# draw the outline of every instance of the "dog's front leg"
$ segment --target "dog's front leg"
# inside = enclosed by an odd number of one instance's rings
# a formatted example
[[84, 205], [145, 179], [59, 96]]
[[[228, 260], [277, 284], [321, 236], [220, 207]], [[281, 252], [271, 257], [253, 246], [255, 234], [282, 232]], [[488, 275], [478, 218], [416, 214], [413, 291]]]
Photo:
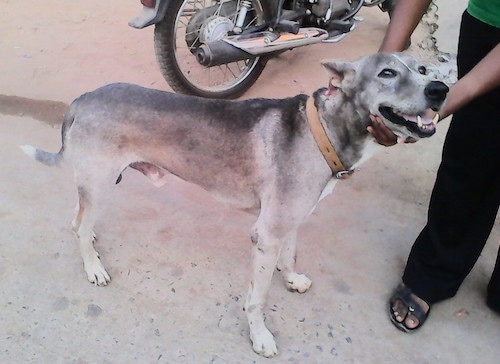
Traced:
[[295, 271], [296, 257], [297, 231], [296, 229], [288, 234], [285, 240], [283, 248], [281, 252], [278, 267], [285, 281], [286, 286], [289, 291], [303, 293], [307, 291], [311, 287], [312, 281], [304, 274], [300, 274]]
[[274, 236], [265, 229], [255, 229], [252, 235], [253, 249], [253, 275], [245, 305], [245, 309], [249, 324], [250, 334], [250, 338], [253, 344], [253, 350], [257, 353], [265, 357], [271, 357], [277, 354], [277, 347], [273, 336], [266, 326], [265, 323], [263, 310], [272, 279], [273, 273], [280, 253], [281, 243], [281, 239]]

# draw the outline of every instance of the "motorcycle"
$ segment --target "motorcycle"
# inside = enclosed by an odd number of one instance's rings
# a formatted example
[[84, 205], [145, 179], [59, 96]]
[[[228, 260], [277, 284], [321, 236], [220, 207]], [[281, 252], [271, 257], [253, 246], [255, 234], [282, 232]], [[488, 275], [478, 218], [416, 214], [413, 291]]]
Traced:
[[363, 6], [379, 6], [382, 11], [388, 11], [390, 16], [396, 0], [140, 0], [143, 7], [141, 13], [129, 22], [130, 26], [141, 29], [154, 24], [154, 44], [157, 60], [163, 76], [174, 91], [181, 93], [213, 98], [236, 98], [250, 88], [260, 75], [269, 59], [287, 50], [321, 42], [339, 42], [355, 28], [356, 20], [355, 16]]

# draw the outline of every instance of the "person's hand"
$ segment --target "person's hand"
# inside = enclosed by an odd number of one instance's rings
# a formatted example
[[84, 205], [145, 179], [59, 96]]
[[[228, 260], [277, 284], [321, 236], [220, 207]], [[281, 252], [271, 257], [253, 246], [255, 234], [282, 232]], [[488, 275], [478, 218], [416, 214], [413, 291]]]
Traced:
[[368, 132], [373, 136], [378, 143], [384, 146], [392, 146], [398, 143], [413, 143], [417, 141], [416, 139], [409, 137], [405, 139], [399, 138], [384, 124], [382, 119], [378, 116], [370, 115], [370, 118], [373, 124], [367, 127]]

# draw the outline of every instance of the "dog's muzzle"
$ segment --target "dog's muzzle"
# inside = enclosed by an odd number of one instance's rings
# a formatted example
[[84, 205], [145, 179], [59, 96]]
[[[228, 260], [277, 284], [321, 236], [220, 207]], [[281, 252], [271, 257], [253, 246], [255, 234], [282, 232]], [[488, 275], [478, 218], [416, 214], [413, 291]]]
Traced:
[[[381, 106], [379, 109], [380, 114], [386, 119], [395, 124], [404, 126], [411, 132], [421, 138], [431, 137], [436, 132], [436, 125], [439, 120], [439, 116], [437, 113], [433, 120], [422, 115], [412, 115], [401, 112], [386, 106]], [[432, 81], [425, 87], [424, 92], [427, 101], [428, 107], [434, 111], [438, 111], [445, 99], [449, 89], [443, 82], [437, 81]]]

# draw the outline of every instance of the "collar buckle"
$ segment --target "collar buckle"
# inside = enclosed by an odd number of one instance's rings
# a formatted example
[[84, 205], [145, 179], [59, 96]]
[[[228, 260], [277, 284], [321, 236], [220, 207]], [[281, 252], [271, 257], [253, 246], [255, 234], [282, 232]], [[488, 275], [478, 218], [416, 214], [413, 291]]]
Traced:
[[349, 170], [343, 170], [338, 172], [334, 174], [335, 178], [341, 180], [347, 179], [353, 174], [355, 170], [353, 169]]

